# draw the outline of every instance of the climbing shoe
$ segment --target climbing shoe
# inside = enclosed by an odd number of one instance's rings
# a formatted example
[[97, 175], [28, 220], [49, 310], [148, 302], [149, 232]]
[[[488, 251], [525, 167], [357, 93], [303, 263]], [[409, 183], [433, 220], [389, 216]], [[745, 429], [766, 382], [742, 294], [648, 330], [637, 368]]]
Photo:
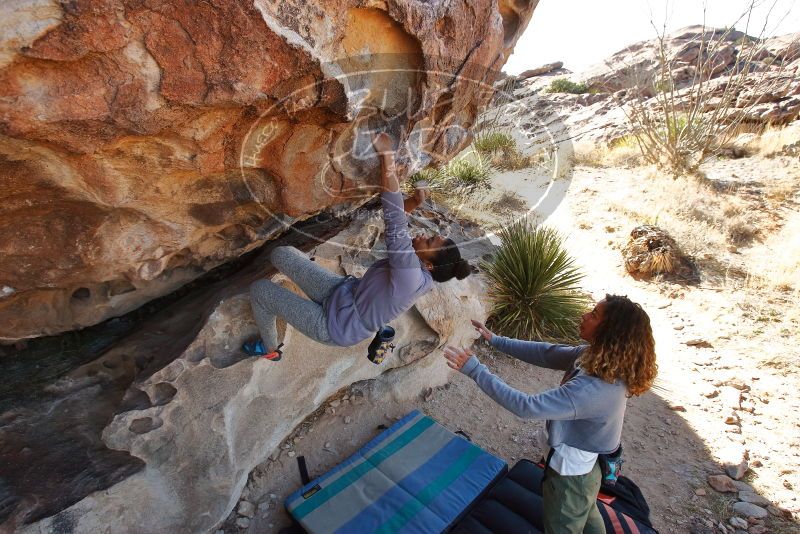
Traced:
[[381, 364], [384, 360], [394, 349], [395, 345], [391, 343], [395, 336], [395, 330], [389, 326], [383, 326], [376, 334], [368, 348], [368, 359], [373, 363], [377, 365]]
[[281, 342], [274, 351], [268, 352], [261, 339], [260, 338], [256, 340], [243, 343], [242, 348], [243, 352], [251, 356], [262, 357], [270, 361], [279, 361], [282, 356], [282, 351], [280, 350], [283, 345]]

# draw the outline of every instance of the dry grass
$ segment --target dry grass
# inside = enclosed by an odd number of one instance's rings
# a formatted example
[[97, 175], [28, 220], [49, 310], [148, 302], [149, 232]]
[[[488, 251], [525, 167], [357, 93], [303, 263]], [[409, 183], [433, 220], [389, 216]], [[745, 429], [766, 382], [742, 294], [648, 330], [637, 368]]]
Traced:
[[[642, 178], [642, 194], [632, 191], [613, 205], [613, 210], [624, 214], [637, 223], [656, 224], [669, 232], [675, 239], [683, 251], [699, 265], [706, 281], [739, 293], [742, 301], [753, 299], [768, 304], [773, 295], [780, 302], [794, 302], [784, 315], [787, 323], [783, 328], [796, 328], [800, 320], [800, 238], [800, 212], [782, 209], [787, 197], [796, 194], [800, 184], [794, 184], [790, 187], [781, 182], [764, 184], [761, 198], [740, 196], [735, 188], [721, 191], [701, 178], [685, 177], [676, 180], [651, 169]], [[777, 198], [778, 202], [764, 202], [763, 198]], [[775, 223], [780, 217], [782, 227]]]
[[739, 125], [730, 139], [719, 147], [718, 151], [721, 156], [734, 157], [750, 157], [754, 156], [771, 157], [782, 153], [784, 147], [800, 141], [800, 125], [793, 123], [787, 126], [767, 126], [745, 123]]
[[576, 141], [573, 145], [574, 152], [573, 155], [573, 164], [588, 167], [604, 167], [604, 154], [608, 148], [589, 141]]
[[769, 227], [774, 223], [769, 213], [754, 206], [752, 201], [736, 196], [735, 191], [721, 192], [700, 178], [686, 177], [675, 179], [651, 169], [642, 178], [643, 195], [632, 195], [613, 206], [614, 210], [625, 214], [638, 223], [656, 224], [670, 233], [684, 252], [705, 268], [706, 275], [714, 274], [721, 281], [747, 275], [740, 269], [730, 269], [725, 261], [721, 261], [733, 248], [754, 245], [762, 236], [762, 229]]
[[800, 141], [800, 125], [796, 121], [790, 125], [785, 127], [768, 127], [752, 144], [754, 152], [762, 156], [771, 156], [781, 152], [784, 146], [792, 144]]
[[490, 166], [496, 169], [507, 170], [516, 170], [531, 167], [537, 163], [539, 159], [524, 154], [520, 151], [514, 138], [510, 133], [498, 131], [488, 131], [476, 135], [472, 146], [475, 152], [487, 160]]
[[[622, 214], [630, 221], [626, 224], [655, 224], [668, 231], [701, 272], [701, 284], [704, 288], [724, 291], [727, 303], [736, 305], [743, 313], [743, 318], [752, 326], [741, 335], [779, 344], [791, 339], [800, 329], [800, 238], [800, 211], [793, 202], [773, 202], [765, 200], [767, 193], [775, 187], [769, 183], [751, 182], [745, 187], [719, 188], [701, 177], [675, 179], [652, 170], [642, 172], [637, 181], [628, 180], [627, 188], [606, 193], [610, 211]], [[766, 350], [757, 355], [758, 365], [778, 369], [784, 373], [800, 373], [800, 365], [791, 352]], [[783, 167], [782, 160], [764, 159], [756, 168], [762, 169], [765, 175], [777, 174]], [[627, 176], [638, 175], [637, 171], [626, 171]]]
[[[765, 256], [767, 251], [777, 251], [760, 263], [760, 269], [755, 270], [748, 282], [748, 287], [759, 290], [768, 289], [773, 289], [794, 297], [800, 299], [800, 240], [798, 236], [800, 232], [800, 214], [796, 213], [794, 217], [789, 218], [781, 230], [764, 244], [764, 250], [755, 250], [751, 256]], [[800, 305], [793, 310], [800, 316]]]
[[574, 164], [592, 167], [620, 167], [627, 168], [638, 167], [645, 164], [634, 138], [626, 136], [608, 145], [587, 141], [578, 141], [573, 144], [574, 151], [573, 160]]
[[528, 206], [524, 200], [512, 192], [502, 191], [495, 189], [458, 189], [447, 195], [433, 195], [433, 200], [446, 206], [456, 217], [474, 222], [488, 232], [497, 232], [504, 226], [514, 221], [527, 212]]
[[527, 211], [528, 206], [524, 199], [523, 199], [514, 193], [509, 191], [504, 191], [497, 200], [492, 202], [491, 206], [493, 210], [499, 213], [508, 213], [517, 214]]
[[[737, 126], [735, 134], [716, 151], [723, 157], [750, 157], [755, 156], [770, 157], [782, 153], [784, 147], [800, 142], [800, 122], [796, 121], [788, 126], [770, 126], [766, 127], [744, 123]], [[577, 165], [600, 168], [611, 168], [615, 167], [632, 168], [647, 165], [634, 136], [626, 136], [607, 144], [586, 140], [575, 141], [574, 146], [573, 162]], [[783, 192], [789, 192], [792, 188], [786, 187]]]
[[724, 212], [726, 207], [718, 200], [718, 194], [706, 185], [693, 178], [683, 178], [675, 180], [651, 169], [645, 176], [647, 192], [647, 198], [631, 207], [637, 219], [663, 227], [676, 238], [683, 250], [694, 256], [701, 257], [713, 250], [727, 247], [727, 242], [724, 230], [721, 226], [725, 218]]

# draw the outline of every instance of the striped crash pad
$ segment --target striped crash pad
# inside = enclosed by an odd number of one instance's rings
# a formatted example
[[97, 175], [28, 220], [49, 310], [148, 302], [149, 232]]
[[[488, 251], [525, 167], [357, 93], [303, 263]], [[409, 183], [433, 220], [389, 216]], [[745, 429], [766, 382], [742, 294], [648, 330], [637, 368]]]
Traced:
[[498, 479], [508, 471], [505, 462], [448, 430], [429, 417], [415, 410], [377, 436], [344, 462], [290, 495], [285, 502], [286, 509], [308, 533], [387, 533], [391, 532], [434, 533], [446, 530]]

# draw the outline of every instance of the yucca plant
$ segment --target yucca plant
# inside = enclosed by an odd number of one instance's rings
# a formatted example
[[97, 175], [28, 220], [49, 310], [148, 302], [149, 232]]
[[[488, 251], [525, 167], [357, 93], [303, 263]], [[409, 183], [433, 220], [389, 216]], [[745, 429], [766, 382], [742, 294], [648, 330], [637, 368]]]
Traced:
[[524, 339], [568, 342], [577, 340], [580, 315], [586, 310], [590, 300], [580, 292], [578, 285], [583, 276], [563, 247], [560, 235], [553, 228], [535, 227], [528, 219], [522, 219], [504, 228], [499, 234], [501, 245], [491, 260], [482, 262], [481, 267], [489, 282], [488, 293], [492, 306], [489, 322], [498, 334]]

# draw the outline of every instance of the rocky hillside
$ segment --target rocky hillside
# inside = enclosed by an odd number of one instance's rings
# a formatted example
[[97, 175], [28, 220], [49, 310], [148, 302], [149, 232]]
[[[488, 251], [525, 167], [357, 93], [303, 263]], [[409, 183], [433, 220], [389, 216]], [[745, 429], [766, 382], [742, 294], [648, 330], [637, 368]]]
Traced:
[[[744, 124], [758, 126], [786, 124], [800, 117], [800, 33], [771, 38], [760, 41], [741, 32], [690, 26], [665, 36], [663, 48], [678, 99], [691, 100], [691, 89], [701, 77], [707, 85], [705, 111], [712, 112], [720, 103], [720, 95], [728, 83], [746, 68], [747, 76], [731, 100], [732, 116], [740, 115]], [[520, 109], [522, 114], [532, 112], [539, 120], [539, 129], [562, 124], [567, 127], [558, 134], [573, 139], [612, 142], [629, 133], [624, 106], [634, 99], [643, 99], [646, 106], [657, 106], [655, 95], [662, 48], [658, 39], [633, 44], [583, 73], [573, 73], [557, 63], [531, 70], [498, 83], [502, 98], [512, 101], [511, 110]], [[575, 94], [564, 92], [548, 92], [552, 81], [565, 78], [579, 86]]]
[[368, 129], [387, 126], [399, 137], [413, 140], [400, 156], [403, 165], [417, 169], [434, 158], [455, 155], [469, 140], [469, 128], [489, 95], [484, 86], [492, 83], [532, 14], [537, 0], [471, 0], [420, 2], [392, 0], [369, 7], [354, 0], [212, 2], [80, 0], [58, 3], [41, 0], [24, 0], [0, 4], [0, 236], [0, 340], [11, 341], [80, 328], [128, 311], [265, 242], [291, 222], [327, 208], [358, 205], [374, 190], [369, 186], [375, 169]]

